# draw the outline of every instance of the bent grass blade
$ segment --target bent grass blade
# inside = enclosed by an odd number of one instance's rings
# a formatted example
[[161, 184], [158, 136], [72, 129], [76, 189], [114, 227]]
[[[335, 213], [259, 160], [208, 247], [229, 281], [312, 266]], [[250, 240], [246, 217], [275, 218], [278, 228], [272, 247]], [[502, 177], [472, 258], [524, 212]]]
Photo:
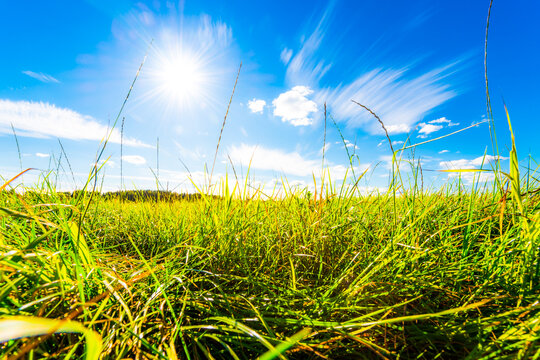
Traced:
[[94, 331], [86, 328], [78, 322], [35, 317], [17, 316], [0, 319], [0, 343], [4, 343], [8, 341], [22, 338], [63, 333], [80, 333], [86, 338], [86, 360], [98, 360], [102, 347], [102, 340], [100, 335]]
[[25, 173], [31, 170], [36, 170], [33, 168], [29, 168], [25, 170], [20, 172], [20, 173], [16, 175], [5, 183], [0, 187], [0, 191], [4, 190], [8, 185], [19, 177], [23, 175]]

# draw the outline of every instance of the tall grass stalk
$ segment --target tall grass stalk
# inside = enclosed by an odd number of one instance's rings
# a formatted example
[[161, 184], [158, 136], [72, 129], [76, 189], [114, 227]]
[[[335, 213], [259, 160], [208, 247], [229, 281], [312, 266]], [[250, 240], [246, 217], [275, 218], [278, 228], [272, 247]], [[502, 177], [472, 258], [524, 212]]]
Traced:
[[232, 100], [235, 92], [239, 77], [242, 66], [242, 63], [240, 63], [231, 95], [229, 101], [227, 108], [221, 128], [219, 136], [216, 147], [215, 155], [214, 155], [212, 167], [209, 178], [208, 187], [209, 193], [211, 188], [212, 182], [212, 178], [216, 161], [223, 132], [227, 119], [227, 118]]
[[10, 123], [14, 138], [16, 143], [18, 156], [20, 168], [21, 173], [23, 171], [22, 158], [21, 150], [20, 147], [17, 135], [14, 127], [12, 123]]

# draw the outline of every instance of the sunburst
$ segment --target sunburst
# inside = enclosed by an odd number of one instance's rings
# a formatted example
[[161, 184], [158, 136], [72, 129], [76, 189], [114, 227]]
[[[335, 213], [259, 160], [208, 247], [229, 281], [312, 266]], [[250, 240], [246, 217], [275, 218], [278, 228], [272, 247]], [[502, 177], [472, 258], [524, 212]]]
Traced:
[[188, 107], [197, 102], [204, 101], [208, 91], [209, 83], [208, 71], [204, 67], [204, 61], [194, 53], [186, 49], [178, 49], [177, 51], [158, 54], [158, 58], [154, 68], [151, 72], [152, 79], [155, 83], [155, 95], [169, 103], [169, 105], [175, 105], [181, 107]]

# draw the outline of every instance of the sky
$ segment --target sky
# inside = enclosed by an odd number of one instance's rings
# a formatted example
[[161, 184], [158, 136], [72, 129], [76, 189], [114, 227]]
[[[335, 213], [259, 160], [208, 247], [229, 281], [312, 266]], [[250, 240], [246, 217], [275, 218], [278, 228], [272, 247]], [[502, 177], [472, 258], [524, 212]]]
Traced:
[[[540, 13], [540, 2], [534, 0], [494, 1], [490, 20], [487, 62], [490, 92], [499, 154], [493, 147], [487, 118], [484, 67], [485, 32], [489, 1], [449, 1], [419, 0], [412, 2], [368, 0], [358, 1], [182, 1], [30, 0], [0, 3], [0, 32], [2, 39], [0, 77], [0, 182], [6, 181], [24, 169], [33, 168], [13, 183], [32, 187], [46, 179], [59, 190], [82, 188], [95, 162], [102, 140], [108, 135], [108, 143], [100, 160], [102, 191], [125, 189], [166, 189], [180, 192], [193, 191], [212, 176], [215, 182], [226, 175], [231, 179], [249, 177], [249, 184], [271, 190], [281, 184], [313, 187], [325, 169], [336, 185], [364, 173], [360, 186], [367, 191], [386, 188], [389, 180], [391, 148], [379, 121], [354, 101], [371, 109], [383, 122], [395, 150], [410, 144], [426, 143], [402, 152], [404, 176], [412, 178], [410, 162], [421, 165], [424, 183], [431, 187], [455, 180], [456, 174], [439, 171], [487, 167], [498, 158], [506, 169], [511, 141], [503, 105], [507, 104], [517, 142], [518, 157], [524, 167], [540, 153], [538, 107], [540, 28], [534, 25]], [[436, 141], [428, 141], [467, 128], [471, 128]], [[472, 172], [462, 180], [472, 184]]]

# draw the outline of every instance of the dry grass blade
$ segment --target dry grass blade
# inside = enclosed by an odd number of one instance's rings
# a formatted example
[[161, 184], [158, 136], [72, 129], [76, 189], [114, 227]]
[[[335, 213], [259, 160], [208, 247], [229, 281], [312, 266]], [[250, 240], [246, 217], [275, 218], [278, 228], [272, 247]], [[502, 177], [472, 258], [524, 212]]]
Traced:
[[358, 105], [366, 110], [377, 119], [385, 133], [387, 139], [389, 143], [392, 153], [394, 153], [394, 150], [391, 139], [390, 140], [389, 134], [383, 122], [377, 114], [372, 110], [366, 106], [354, 100], [350, 100], [354, 103]]
[[221, 128], [220, 133], [216, 147], [215, 155], [214, 156], [212, 168], [210, 173], [209, 182], [209, 189], [211, 186], [212, 181], [212, 177], [219, 148], [222, 136], [223, 131], [225, 126], [228, 114], [230, 108], [237, 84], [240, 72], [242, 67], [242, 63], [240, 63], [232, 92], [229, 101], [226, 112]]
[[4, 190], [8, 185], [22, 175], [28, 171], [33, 170], [37, 170], [33, 168], [29, 168], [23, 171], [22, 171], [9, 180], [0, 187], [0, 191]]

